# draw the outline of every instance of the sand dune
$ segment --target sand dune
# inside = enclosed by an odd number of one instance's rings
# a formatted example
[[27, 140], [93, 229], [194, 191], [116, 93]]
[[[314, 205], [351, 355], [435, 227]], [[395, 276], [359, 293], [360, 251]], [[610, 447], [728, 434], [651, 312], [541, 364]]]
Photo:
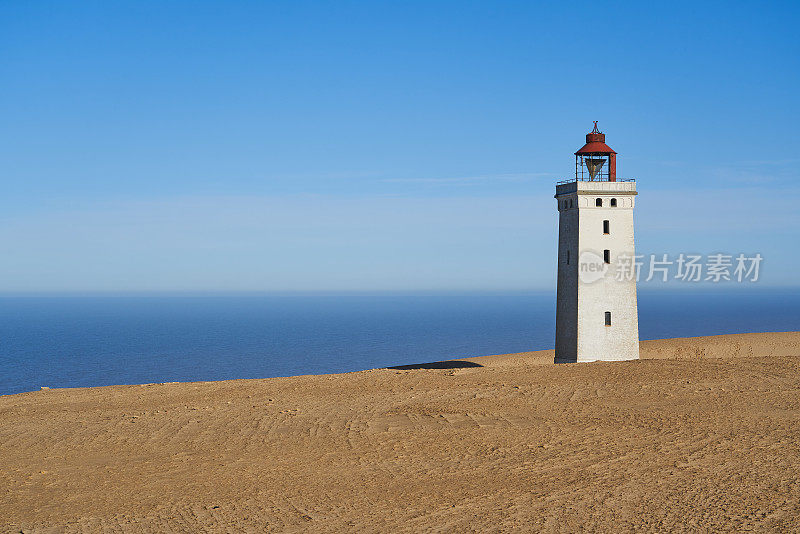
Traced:
[[610, 531], [800, 531], [800, 332], [643, 341], [640, 362], [552, 365], [553, 351], [481, 357], [430, 365], [342, 374], [256, 380], [53, 390], [0, 397], [0, 531], [129, 531], [134, 532], [205, 531], [374, 532], [539, 530], [570, 533], [580, 529]]

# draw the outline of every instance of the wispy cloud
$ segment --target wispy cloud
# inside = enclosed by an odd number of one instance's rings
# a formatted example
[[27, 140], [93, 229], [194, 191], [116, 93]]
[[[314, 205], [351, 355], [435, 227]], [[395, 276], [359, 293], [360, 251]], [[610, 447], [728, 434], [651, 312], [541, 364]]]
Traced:
[[437, 177], [403, 178], [392, 178], [382, 179], [381, 182], [390, 183], [411, 183], [434, 184], [468, 184], [498, 182], [525, 182], [545, 177], [555, 177], [556, 173], [508, 173], [504, 174], [499, 174], [483, 175], [460, 177]]
[[785, 158], [783, 159], [759, 160], [750, 160], [741, 162], [742, 165], [753, 166], [760, 165], [772, 166], [795, 165], [800, 162], [800, 158]]
[[[551, 199], [527, 196], [422, 198], [346, 197], [293, 195], [253, 197], [188, 197], [86, 204], [77, 210], [69, 204], [45, 214], [6, 216], [0, 228], [0, 248], [15, 253], [0, 265], [0, 291], [77, 290], [119, 291], [204, 290], [318, 290], [329, 289], [512, 288], [542, 286], [550, 279], [551, 263], [535, 261], [541, 249], [555, 249], [555, 240], [534, 230], [552, 224], [556, 213]], [[531, 245], [532, 236], [542, 242]]]
[[785, 159], [724, 161], [724, 164], [697, 166], [682, 161], [668, 160], [659, 161], [658, 164], [674, 173], [679, 172], [686, 177], [695, 177], [708, 185], [717, 184], [722, 184], [726, 187], [742, 188], [769, 184], [771, 186], [793, 186], [800, 177], [800, 158], [783, 158]]
[[768, 162], [746, 162], [718, 167], [711, 170], [711, 175], [720, 180], [731, 184], [746, 185], [775, 184], [784, 182], [792, 176], [796, 177], [798, 174], [796, 167], [796, 163], [792, 164], [791, 160]]

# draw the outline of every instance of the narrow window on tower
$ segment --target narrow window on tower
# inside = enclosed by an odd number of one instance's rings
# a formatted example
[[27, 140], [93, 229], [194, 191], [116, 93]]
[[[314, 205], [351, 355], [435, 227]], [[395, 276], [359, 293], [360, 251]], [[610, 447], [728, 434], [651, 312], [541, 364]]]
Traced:
[[610, 225], [609, 220], [604, 220], [603, 223], [603, 233], [605, 234], [609, 234], [610, 232]]
[[566, 263], [569, 264], [570, 262], [570, 252], [568, 249], [566, 252]]
[[611, 313], [610, 311], [606, 311], [605, 314], [605, 326], [611, 326]]
[[609, 264], [610, 262], [610, 250], [606, 249], [603, 254], [604, 259], [604, 263]]
[[603, 203], [601, 198], [597, 198], [596, 201], [596, 206], [598, 207], [602, 207]]
[[612, 198], [610, 201], [611, 208], [612, 207], [616, 207], [617, 205], [617, 200], [616, 198]]

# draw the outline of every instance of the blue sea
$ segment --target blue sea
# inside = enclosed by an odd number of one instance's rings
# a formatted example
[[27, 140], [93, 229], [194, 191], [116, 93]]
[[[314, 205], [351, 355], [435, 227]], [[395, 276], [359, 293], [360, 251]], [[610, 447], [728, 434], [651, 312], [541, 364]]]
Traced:
[[[551, 293], [492, 296], [484, 295], [372, 296], [218, 296], [0, 297], [0, 394], [10, 394], [48, 387], [71, 387], [179, 381], [200, 381], [331, 373], [458, 358], [553, 348], [554, 343], [555, 295]], [[758, 290], [750, 289], [737, 291], [639, 291], [640, 338], [651, 339], [747, 332], [800, 330], [800, 290]]]

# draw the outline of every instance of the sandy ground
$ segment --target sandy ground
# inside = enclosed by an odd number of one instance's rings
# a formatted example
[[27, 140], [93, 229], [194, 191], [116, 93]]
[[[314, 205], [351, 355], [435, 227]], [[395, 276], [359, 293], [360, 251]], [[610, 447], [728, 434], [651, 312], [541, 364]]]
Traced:
[[0, 397], [0, 531], [91, 531], [172, 532], [176, 531], [399, 532], [543, 530], [548, 531], [800, 531], [800, 332], [649, 341], [642, 344], [642, 360], [633, 362], [552, 365], [552, 351], [486, 357], [409, 369], [385, 369], [346, 374], [218, 382], [53, 390]]

